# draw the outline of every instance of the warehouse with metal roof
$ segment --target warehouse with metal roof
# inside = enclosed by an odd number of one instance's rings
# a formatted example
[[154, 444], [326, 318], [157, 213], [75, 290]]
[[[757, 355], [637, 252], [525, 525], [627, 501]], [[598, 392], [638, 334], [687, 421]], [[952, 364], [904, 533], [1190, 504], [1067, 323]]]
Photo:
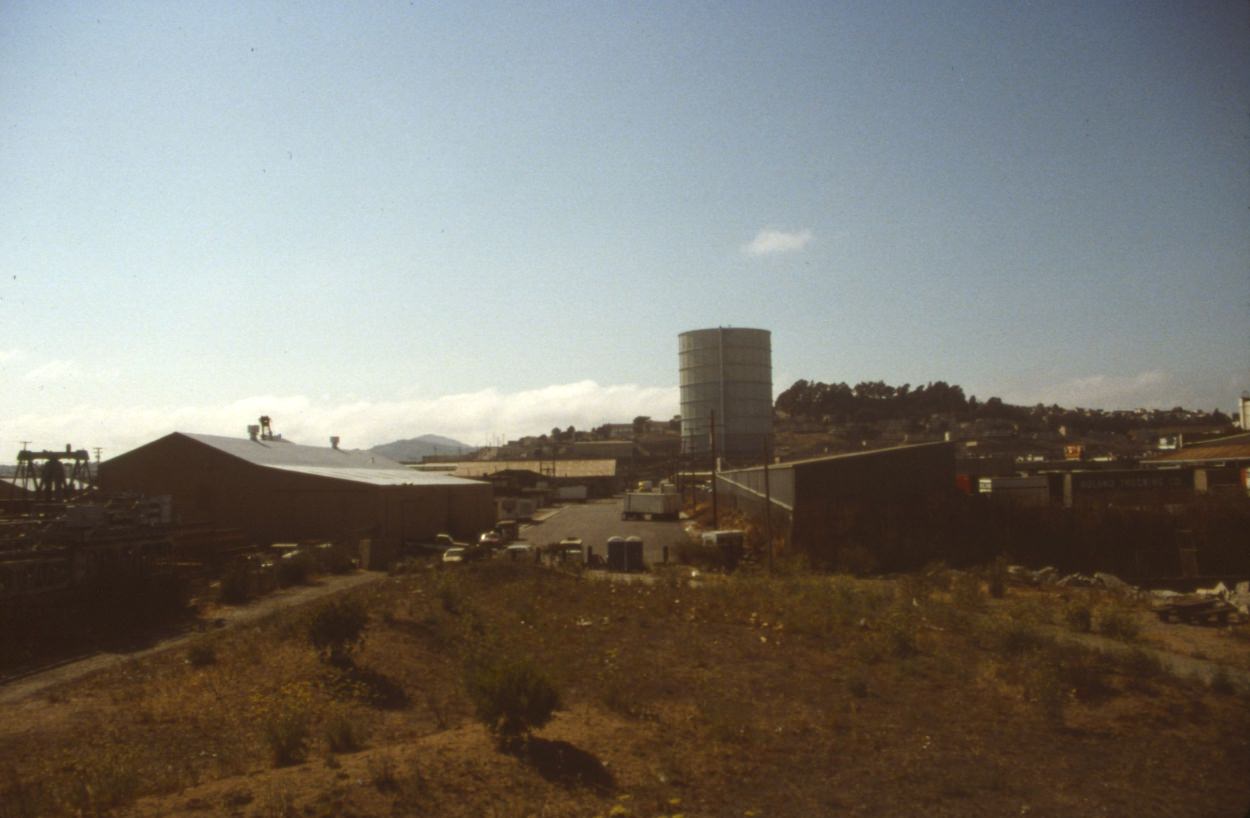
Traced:
[[98, 481], [105, 491], [132, 491], [151, 496], [170, 495], [176, 521], [239, 529], [256, 544], [324, 539], [351, 542], [369, 539], [375, 552], [392, 551], [406, 541], [426, 541], [443, 531], [464, 539], [491, 528], [495, 520], [491, 485], [443, 474], [417, 472], [376, 453], [332, 447], [323, 448], [297, 444], [272, 435], [258, 436], [252, 427], [250, 439], [176, 432], [101, 463]]
[[[716, 473], [716, 488], [727, 504], [759, 520], [763, 515], [767, 495], [774, 532], [818, 564], [836, 563], [836, 552], [852, 540], [862, 540], [878, 550], [891, 538], [882, 536], [881, 526], [922, 528], [926, 521], [916, 516], [934, 502], [949, 498], [955, 490], [954, 446], [944, 441], [828, 456], [770, 465]], [[879, 552], [873, 556], [883, 565], [902, 558]], [[874, 529], [869, 537], [861, 537], [865, 529]]]

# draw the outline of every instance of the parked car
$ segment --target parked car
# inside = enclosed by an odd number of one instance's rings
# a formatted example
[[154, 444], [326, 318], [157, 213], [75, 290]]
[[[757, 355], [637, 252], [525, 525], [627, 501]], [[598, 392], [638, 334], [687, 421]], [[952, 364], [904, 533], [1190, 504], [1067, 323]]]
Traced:
[[497, 531], [492, 530], [481, 534], [479, 538], [479, 545], [494, 549], [501, 547], [503, 544], [503, 539]]
[[448, 548], [443, 553], [442, 558], [442, 562], [447, 563], [457, 563], [466, 561], [467, 548], [457, 546]]
[[512, 560], [528, 559], [532, 559], [535, 549], [532, 544], [525, 542], [515, 542], [505, 547], [504, 551]]

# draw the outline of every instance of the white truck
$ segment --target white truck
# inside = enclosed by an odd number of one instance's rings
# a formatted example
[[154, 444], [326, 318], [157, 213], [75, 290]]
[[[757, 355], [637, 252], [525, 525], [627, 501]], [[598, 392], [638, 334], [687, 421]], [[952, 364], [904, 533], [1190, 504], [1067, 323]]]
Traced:
[[622, 520], [641, 519], [649, 519], [654, 520], [667, 519], [674, 520], [678, 518], [681, 507], [681, 496], [675, 493], [661, 492], [628, 492], [624, 495], [622, 515]]
[[536, 502], [531, 498], [505, 497], [495, 497], [496, 511], [496, 521], [507, 520], [527, 521], [531, 520], [536, 509]]
[[561, 486], [556, 489], [556, 499], [561, 502], [586, 502], [588, 498], [588, 490], [586, 485], [570, 485], [568, 486]]

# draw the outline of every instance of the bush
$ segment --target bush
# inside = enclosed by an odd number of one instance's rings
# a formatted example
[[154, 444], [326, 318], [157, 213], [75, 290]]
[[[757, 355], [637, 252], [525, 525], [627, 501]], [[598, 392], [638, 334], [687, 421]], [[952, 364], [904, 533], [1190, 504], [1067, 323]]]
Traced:
[[1215, 693], [1222, 695], [1231, 695], [1236, 693], [1236, 686], [1229, 674], [1226, 668], [1220, 667], [1214, 673], [1210, 679], [1209, 684], [1210, 690]]
[[1040, 714], [1046, 722], [1054, 726], [1062, 726], [1064, 722], [1064, 713], [1067, 696], [1067, 689], [1061, 667], [1044, 655], [1039, 654], [1029, 663], [1024, 680], [1025, 692], [1028, 698], [1036, 703]]
[[324, 726], [324, 735], [329, 750], [334, 753], [352, 753], [361, 749], [364, 744], [364, 736], [357, 724], [347, 714], [339, 714], [330, 718]]
[[306, 711], [296, 707], [286, 707], [273, 714], [265, 723], [265, 738], [271, 753], [273, 764], [279, 767], [301, 763], [306, 759], [309, 734], [309, 719]]
[[1004, 556], [998, 556], [989, 567], [987, 587], [991, 598], [999, 599], [1004, 597], [1008, 575], [1008, 561]]
[[368, 617], [364, 607], [354, 600], [337, 600], [318, 609], [313, 615], [308, 627], [308, 637], [323, 659], [336, 664], [346, 664], [350, 662], [350, 652], [363, 641], [363, 633]]
[[1009, 657], [1018, 657], [1041, 651], [1054, 643], [1029, 624], [1013, 620], [1000, 623], [994, 623], [989, 630], [989, 646], [993, 651]]
[[187, 654], [187, 662], [193, 667], [203, 667], [213, 664], [216, 660], [215, 648], [210, 644], [206, 642], [197, 642], [189, 647]]
[[1092, 625], [1092, 613], [1088, 605], [1077, 603], [1068, 606], [1064, 611], [1064, 622], [1070, 630], [1080, 633], [1087, 633], [1091, 631]]
[[230, 604], [241, 604], [247, 602], [252, 595], [251, 569], [245, 561], [236, 561], [229, 564], [222, 575], [218, 595], [219, 602]]
[[1132, 610], [1115, 607], [1102, 609], [1098, 619], [1098, 631], [1107, 636], [1128, 641], [1136, 638], [1141, 630], [1135, 615]]
[[276, 561], [277, 567], [277, 578], [280, 585], [287, 586], [306, 583], [312, 568], [312, 559], [305, 551], [297, 551], [292, 553], [284, 555]]
[[456, 578], [445, 576], [438, 581], [437, 593], [442, 609], [447, 613], [453, 616], [459, 616], [464, 610], [466, 598], [465, 592]]
[[974, 610], [981, 607], [982, 601], [982, 594], [979, 579], [971, 573], [961, 572], [955, 575], [951, 585], [952, 602], [959, 608], [969, 610]]
[[466, 685], [478, 719], [487, 727], [503, 746], [521, 738], [527, 738], [530, 732], [547, 724], [560, 704], [558, 692], [548, 677], [526, 659], [518, 660], [498, 660], [479, 662], [469, 668], [466, 674]]

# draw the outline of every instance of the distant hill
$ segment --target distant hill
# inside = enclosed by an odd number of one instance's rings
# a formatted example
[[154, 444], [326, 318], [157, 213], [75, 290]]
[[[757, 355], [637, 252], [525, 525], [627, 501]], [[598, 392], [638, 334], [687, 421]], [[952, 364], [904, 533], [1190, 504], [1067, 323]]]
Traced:
[[438, 455], [460, 455], [474, 452], [477, 448], [443, 436], [428, 434], [414, 438], [396, 441], [371, 447], [372, 451], [398, 461], [420, 461], [427, 456]]

